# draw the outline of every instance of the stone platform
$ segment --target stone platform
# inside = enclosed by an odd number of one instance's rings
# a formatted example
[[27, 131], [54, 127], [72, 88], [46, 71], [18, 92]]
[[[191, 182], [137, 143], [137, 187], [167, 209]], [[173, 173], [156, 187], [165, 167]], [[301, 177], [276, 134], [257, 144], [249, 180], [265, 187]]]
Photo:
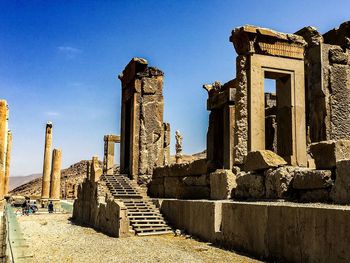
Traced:
[[183, 229], [190, 234], [198, 237], [203, 240], [232, 249], [247, 253], [258, 258], [282, 262], [349, 262], [350, 254], [350, 237], [349, 233], [350, 229], [350, 206], [316, 204], [302, 204], [286, 202], [244, 202], [197, 200], [154, 199], [154, 203], [158, 206], [173, 228]]

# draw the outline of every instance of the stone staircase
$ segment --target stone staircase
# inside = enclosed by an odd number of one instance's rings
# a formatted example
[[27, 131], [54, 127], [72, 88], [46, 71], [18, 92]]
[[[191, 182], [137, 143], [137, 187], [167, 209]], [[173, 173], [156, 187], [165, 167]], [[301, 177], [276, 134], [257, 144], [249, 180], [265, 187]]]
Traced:
[[125, 204], [129, 221], [133, 232], [138, 236], [151, 235], [168, 234], [173, 233], [159, 210], [152, 202], [147, 195], [146, 191], [140, 187], [138, 185], [135, 181], [131, 180], [125, 175], [103, 175], [101, 179], [105, 181], [108, 188], [113, 197], [121, 201]]

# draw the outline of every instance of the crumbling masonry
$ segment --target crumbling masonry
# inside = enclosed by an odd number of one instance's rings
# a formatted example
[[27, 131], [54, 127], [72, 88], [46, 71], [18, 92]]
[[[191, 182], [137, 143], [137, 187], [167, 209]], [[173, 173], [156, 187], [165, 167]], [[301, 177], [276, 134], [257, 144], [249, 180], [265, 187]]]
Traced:
[[[79, 189], [78, 198], [74, 205], [74, 218], [120, 238], [132, 234], [168, 233], [170, 229], [160, 211], [174, 227], [180, 228], [211, 242], [247, 252], [259, 257], [281, 262], [347, 262], [349, 256], [349, 240], [346, 235], [350, 213], [348, 207], [316, 206], [295, 204], [302, 202], [320, 202], [350, 205], [350, 61], [349, 57], [350, 41], [350, 21], [322, 35], [314, 27], [306, 27], [293, 34], [286, 34], [263, 28], [247, 25], [233, 30], [230, 39], [238, 55], [236, 61], [236, 78], [224, 84], [217, 81], [202, 86], [208, 92], [207, 109], [210, 113], [207, 137], [207, 157], [183, 163], [178, 157], [175, 163], [170, 163], [170, 125], [163, 123], [163, 97], [162, 92], [163, 74], [159, 69], [148, 67], [146, 59], [133, 58], [119, 77], [122, 83], [121, 147], [120, 175], [110, 172], [112, 151], [106, 143], [103, 175], [94, 159], [87, 178]], [[270, 93], [265, 91], [265, 79], [275, 79], [276, 93]], [[177, 133], [177, 151], [182, 152], [181, 137]], [[147, 193], [154, 198], [152, 203], [140, 185], [147, 186]], [[139, 219], [148, 212], [151, 219]], [[245, 200], [266, 202], [244, 202]], [[283, 203], [275, 200], [292, 201]], [[217, 202], [210, 200], [231, 200]]]
[[137, 180], [141, 183], [148, 183], [153, 173], [153, 168], [159, 166], [169, 163], [169, 157], [170, 137], [167, 135], [170, 131], [170, 125], [163, 123], [164, 100], [163, 97], [163, 71], [153, 67], [148, 67], [148, 63], [145, 59], [139, 58], [133, 58], [125, 68], [122, 74], [119, 75], [122, 85], [121, 135], [121, 148], [120, 173], [127, 174], [133, 179]]

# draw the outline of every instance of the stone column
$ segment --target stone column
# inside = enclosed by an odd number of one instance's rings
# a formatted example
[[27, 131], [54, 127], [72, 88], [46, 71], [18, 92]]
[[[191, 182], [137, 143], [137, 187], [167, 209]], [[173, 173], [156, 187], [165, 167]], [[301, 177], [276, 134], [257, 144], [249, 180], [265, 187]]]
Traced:
[[10, 167], [11, 154], [12, 144], [12, 132], [10, 131], [8, 131], [7, 136], [7, 142], [6, 157], [5, 174], [4, 191], [4, 195], [7, 195], [9, 190], [9, 185]]
[[116, 135], [105, 135], [104, 138], [104, 151], [103, 168], [103, 172], [104, 174], [113, 175], [114, 171], [114, 161], [115, 147], [115, 143], [120, 143], [120, 136]]
[[6, 151], [7, 131], [7, 126], [8, 110], [8, 106], [6, 100], [0, 100], [0, 187], [0, 211], [3, 211], [4, 189], [5, 174], [6, 158]]
[[44, 160], [43, 167], [42, 188], [42, 192], [41, 196], [42, 202], [43, 203], [47, 202], [48, 199], [50, 194], [50, 173], [51, 157], [52, 137], [52, 126], [53, 126], [51, 122], [47, 122], [46, 126], [45, 139]]
[[51, 178], [50, 191], [50, 201], [59, 201], [60, 199], [60, 187], [61, 167], [61, 160], [62, 154], [61, 150], [57, 149], [53, 149], [52, 160]]

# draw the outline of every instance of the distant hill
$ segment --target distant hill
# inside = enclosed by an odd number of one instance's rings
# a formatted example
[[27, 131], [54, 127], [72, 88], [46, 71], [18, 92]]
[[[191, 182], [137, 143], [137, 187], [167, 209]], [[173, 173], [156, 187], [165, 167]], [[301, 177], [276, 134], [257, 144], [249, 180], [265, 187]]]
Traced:
[[42, 174], [30, 174], [32, 175], [24, 176], [16, 176], [10, 177], [9, 186], [9, 190], [11, 191], [15, 188], [19, 186], [29, 182], [42, 176]]
[[[61, 169], [61, 189], [65, 189], [65, 184], [78, 184], [83, 181], [84, 177], [86, 177], [87, 169], [86, 171], [87, 165], [88, 160], [83, 160], [78, 162], [65, 169]], [[36, 196], [40, 196], [41, 194], [42, 182], [42, 178], [41, 174], [37, 174], [33, 175], [26, 176], [24, 177], [29, 179], [30, 176], [34, 176], [28, 182], [22, 181], [22, 184], [16, 187], [9, 193], [15, 195]], [[11, 184], [11, 178], [10, 181]], [[18, 177], [13, 177], [16, 178]]]

